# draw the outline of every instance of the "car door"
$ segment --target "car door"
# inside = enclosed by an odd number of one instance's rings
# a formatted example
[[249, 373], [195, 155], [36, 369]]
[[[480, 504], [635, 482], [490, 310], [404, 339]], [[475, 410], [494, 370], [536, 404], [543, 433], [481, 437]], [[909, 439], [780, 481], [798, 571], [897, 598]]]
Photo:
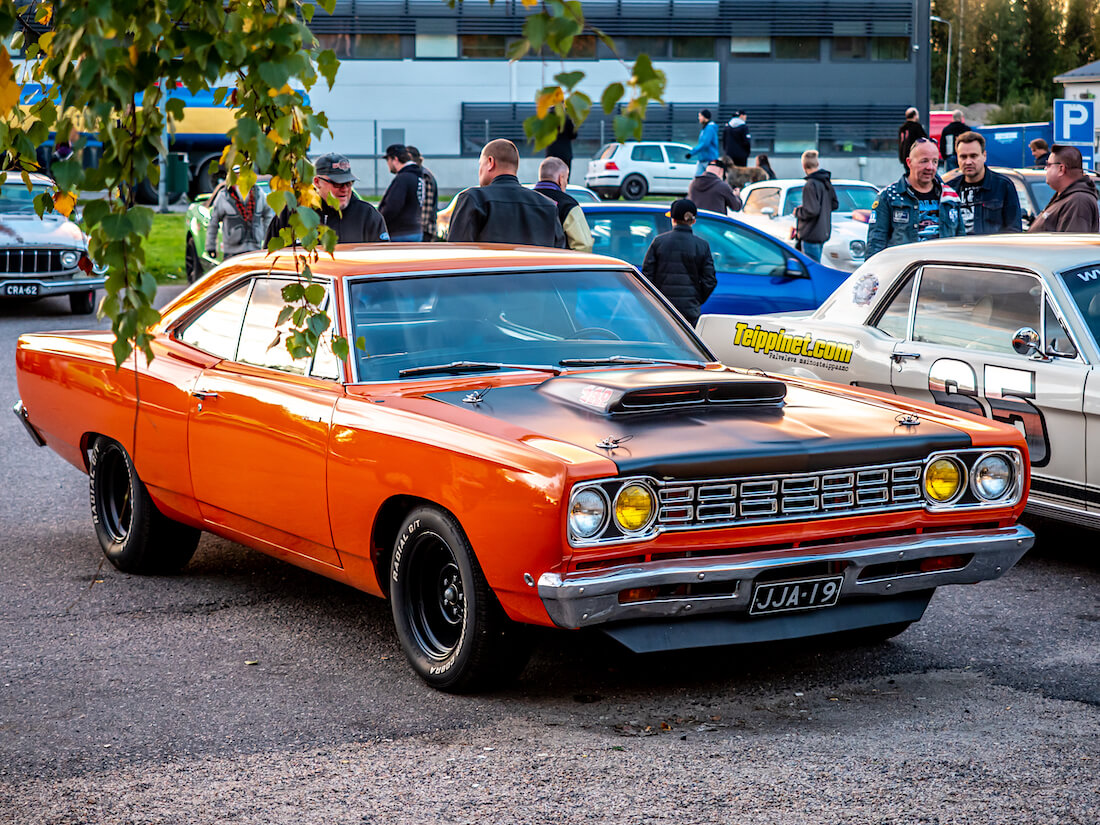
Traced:
[[659, 191], [663, 193], [680, 194], [686, 193], [695, 173], [697, 160], [688, 157], [691, 147], [681, 144], [668, 143], [660, 145], [666, 158], [666, 164], [659, 179]]
[[[802, 263], [788, 254], [786, 249], [765, 235], [716, 216], [700, 215], [694, 226], [695, 233], [709, 244], [714, 260], [718, 283], [717, 287], [701, 310], [705, 313], [753, 314], [815, 308], [818, 304], [812, 280]], [[801, 274], [797, 276], [787, 275], [788, 257], [792, 257]]]
[[[894, 347], [892, 381], [895, 392], [1011, 424], [1026, 436], [1032, 465], [1032, 498], [1068, 502], [1080, 494], [1086, 474], [1086, 421], [1082, 404], [1089, 368], [1075, 351], [1038, 274], [974, 266], [925, 265], [917, 273], [907, 336]], [[1028, 326], [1046, 336], [1045, 351], [1052, 345], [1067, 355], [1037, 359], [1016, 353], [1011, 344], [1015, 331]]]
[[192, 391], [194, 402], [189, 414], [187, 450], [194, 492], [203, 518], [230, 531], [254, 537], [276, 548], [337, 567], [341, 563], [333, 547], [329, 523], [326, 472], [332, 411], [343, 390], [330, 350], [319, 354], [315, 361], [292, 359], [282, 340], [275, 340], [276, 320], [285, 303], [280, 290], [290, 282], [284, 278], [256, 277], [251, 283], [242, 322], [232, 329], [201, 316], [179, 334], [182, 340], [202, 346], [205, 327], [229, 333], [226, 347], [233, 355], [200, 372]]
[[[663, 176], [667, 174], [665, 157], [659, 144], [628, 144], [630, 150], [628, 170], [628, 174], [623, 180], [630, 175], [635, 174], [645, 178], [647, 191], [660, 191], [662, 187], [661, 181]], [[632, 196], [627, 199], [637, 199]]]

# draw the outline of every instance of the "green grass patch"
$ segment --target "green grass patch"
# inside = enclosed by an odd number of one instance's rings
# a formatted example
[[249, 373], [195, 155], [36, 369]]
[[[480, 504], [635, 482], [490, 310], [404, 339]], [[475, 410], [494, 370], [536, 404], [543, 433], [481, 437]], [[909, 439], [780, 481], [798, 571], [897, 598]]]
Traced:
[[144, 247], [147, 269], [160, 284], [177, 283], [185, 279], [184, 263], [186, 230], [186, 216], [182, 213], [156, 213], [153, 219], [152, 229]]

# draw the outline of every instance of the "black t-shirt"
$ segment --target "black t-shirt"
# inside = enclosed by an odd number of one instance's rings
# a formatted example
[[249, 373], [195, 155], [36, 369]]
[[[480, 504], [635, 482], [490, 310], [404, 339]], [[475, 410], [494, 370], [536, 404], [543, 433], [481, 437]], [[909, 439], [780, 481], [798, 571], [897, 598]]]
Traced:
[[975, 210], [981, 202], [979, 192], [984, 181], [984, 175], [983, 180], [975, 183], [969, 183], [963, 178], [959, 178], [955, 185], [960, 197], [960, 212], [966, 235], [974, 235]]

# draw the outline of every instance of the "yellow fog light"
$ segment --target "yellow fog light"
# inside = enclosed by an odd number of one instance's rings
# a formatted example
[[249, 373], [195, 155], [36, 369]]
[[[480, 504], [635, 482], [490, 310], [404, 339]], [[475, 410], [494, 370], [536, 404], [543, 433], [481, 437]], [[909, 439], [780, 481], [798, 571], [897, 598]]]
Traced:
[[963, 485], [962, 471], [960, 465], [954, 460], [947, 458], [939, 458], [931, 463], [926, 469], [924, 482], [925, 492], [931, 500], [942, 503], [951, 501], [958, 495]]
[[652, 521], [655, 514], [653, 493], [644, 485], [636, 483], [626, 484], [615, 497], [614, 511], [616, 522], [623, 531], [633, 533], [644, 530]]

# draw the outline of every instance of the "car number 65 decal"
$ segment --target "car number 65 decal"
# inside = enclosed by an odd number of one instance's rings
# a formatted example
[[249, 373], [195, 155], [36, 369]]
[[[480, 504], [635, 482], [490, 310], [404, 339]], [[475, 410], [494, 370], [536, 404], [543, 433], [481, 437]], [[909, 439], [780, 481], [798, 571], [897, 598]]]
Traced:
[[976, 373], [970, 364], [954, 359], [939, 359], [930, 367], [928, 381], [929, 390], [937, 404], [1013, 425], [1022, 431], [1026, 438], [1032, 465], [1042, 467], [1048, 463], [1050, 455], [1049, 439], [1044, 418], [1040, 410], [1027, 399], [1035, 399], [1035, 371], [984, 365], [984, 396], [979, 393]]

